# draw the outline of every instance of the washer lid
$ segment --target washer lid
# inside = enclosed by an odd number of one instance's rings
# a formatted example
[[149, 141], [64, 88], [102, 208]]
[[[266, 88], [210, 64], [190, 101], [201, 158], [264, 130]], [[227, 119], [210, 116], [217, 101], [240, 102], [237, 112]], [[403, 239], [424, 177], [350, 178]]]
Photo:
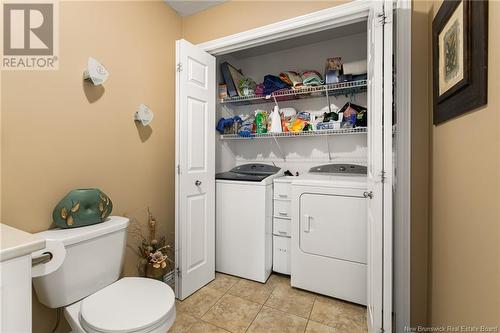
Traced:
[[281, 169], [281, 168], [271, 165], [259, 163], [253, 163], [251, 164], [244, 164], [236, 167], [227, 172], [217, 173], [215, 177], [218, 180], [247, 181], [252, 182], [260, 182], [269, 177], [278, 173]]
[[113, 332], [135, 332], [155, 325], [166, 317], [171, 315], [171, 311], [174, 306], [175, 296], [171, 288], [165, 283], [155, 280], [144, 278], [131, 278], [123, 278], [92, 295], [86, 298], [82, 302], [80, 312], [80, 319], [82, 322], [82, 326], [89, 326], [93, 331], [110, 333]]

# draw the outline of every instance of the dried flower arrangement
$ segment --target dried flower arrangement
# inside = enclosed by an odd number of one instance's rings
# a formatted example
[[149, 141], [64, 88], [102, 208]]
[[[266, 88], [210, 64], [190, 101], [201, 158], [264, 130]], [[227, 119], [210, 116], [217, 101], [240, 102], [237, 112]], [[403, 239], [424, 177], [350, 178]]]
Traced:
[[143, 274], [147, 277], [158, 279], [162, 279], [164, 273], [169, 263], [174, 263], [172, 259], [172, 246], [166, 242], [166, 237], [162, 236], [158, 238], [156, 234], [157, 226], [157, 222], [148, 208], [148, 218], [147, 227], [148, 231], [146, 237], [142, 232], [141, 228], [137, 225], [135, 229], [136, 234], [139, 238], [138, 252], [139, 258], [139, 271], [144, 273]]

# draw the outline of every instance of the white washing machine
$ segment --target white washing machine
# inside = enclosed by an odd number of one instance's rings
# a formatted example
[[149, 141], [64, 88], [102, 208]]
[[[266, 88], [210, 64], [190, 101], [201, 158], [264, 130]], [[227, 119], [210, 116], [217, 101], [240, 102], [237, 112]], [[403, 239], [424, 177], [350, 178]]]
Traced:
[[264, 283], [272, 272], [272, 227], [273, 205], [273, 179], [282, 176], [281, 169], [271, 165], [255, 163], [238, 166], [227, 172], [216, 174], [216, 271]]
[[311, 168], [307, 174], [295, 178], [292, 182], [292, 214], [291, 281], [292, 286], [360, 304], [367, 305], [367, 202], [364, 196], [366, 189], [366, 167], [352, 164], [330, 164]]

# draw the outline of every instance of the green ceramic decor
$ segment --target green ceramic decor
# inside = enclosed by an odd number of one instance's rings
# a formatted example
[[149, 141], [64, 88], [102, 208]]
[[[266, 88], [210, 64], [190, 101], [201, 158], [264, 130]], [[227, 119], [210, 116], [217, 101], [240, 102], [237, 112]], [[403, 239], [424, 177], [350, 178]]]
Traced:
[[69, 192], [57, 205], [53, 211], [53, 219], [56, 225], [62, 228], [71, 228], [85, 226], [103, 222], [112, 212], [113, 204], [107, 195], [98, 189], [94, 189], [76, 189]]

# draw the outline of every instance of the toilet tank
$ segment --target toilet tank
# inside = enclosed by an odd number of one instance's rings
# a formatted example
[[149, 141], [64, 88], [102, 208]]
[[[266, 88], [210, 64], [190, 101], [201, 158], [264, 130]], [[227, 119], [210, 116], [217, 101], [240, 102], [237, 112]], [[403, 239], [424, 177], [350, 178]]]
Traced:
[[39, 301], [48, 307], [53, 308], [62, 307], [80, 300], [93, 293], [118, 280], [123, 265], [129, 220], [123, 217], [111, 216], [105, 222], [85, 227], [65, 229], [53, 229], [36, 234], [46, 239], [59, 241], [63, 243], [66, 253], [61, 266], [51, 273], [33, 278], [33, 284]]

